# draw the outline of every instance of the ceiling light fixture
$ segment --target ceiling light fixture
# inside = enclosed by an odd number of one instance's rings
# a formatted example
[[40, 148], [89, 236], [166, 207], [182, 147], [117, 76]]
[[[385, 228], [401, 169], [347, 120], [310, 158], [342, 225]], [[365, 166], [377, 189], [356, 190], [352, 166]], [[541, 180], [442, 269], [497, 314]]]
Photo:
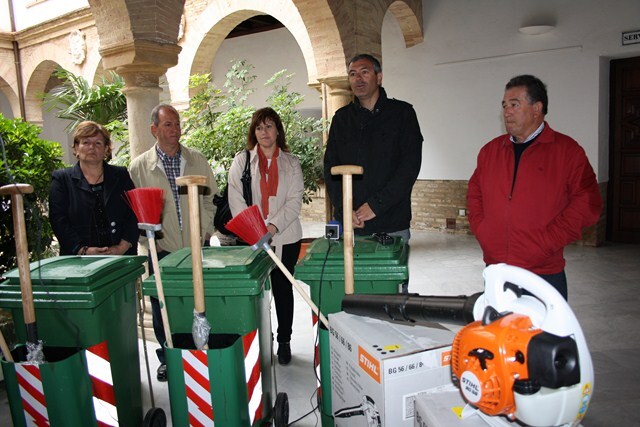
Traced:
[[524, 26], [519, 28], [518, 31], [523, 34], [530, 35], [539, 35], [544, 34], [549, 32], [555, 28], [555, 26], [551, 25], [533, 25], [529, 26]]

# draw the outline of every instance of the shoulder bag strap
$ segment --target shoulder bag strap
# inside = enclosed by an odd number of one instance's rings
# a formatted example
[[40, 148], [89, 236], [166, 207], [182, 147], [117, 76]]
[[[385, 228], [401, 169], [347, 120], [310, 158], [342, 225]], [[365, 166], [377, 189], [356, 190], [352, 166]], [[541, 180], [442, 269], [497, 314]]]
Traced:
[[244, 170], [242, 176], [241, 180], [243, 184], [243, 195], [247, 206], [252, 206], [251, 176], [250, 165], [250, 151], [246, 149], [246, 161]]

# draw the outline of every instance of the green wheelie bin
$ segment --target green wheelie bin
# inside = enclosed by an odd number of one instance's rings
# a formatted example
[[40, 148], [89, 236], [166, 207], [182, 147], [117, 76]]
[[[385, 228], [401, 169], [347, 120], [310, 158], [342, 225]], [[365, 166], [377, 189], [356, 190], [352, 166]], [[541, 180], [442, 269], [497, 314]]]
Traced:
[[[136, 320], [136, 282], [143, 272], [146, 256], [62, 256], [31, 263], [30, 270], [38, 338], [43, 341], [45, 362], [39, 365], [24, 366], [25, 346], [18, 346], [12, 353], [14, 362], [2, 360], [13, 421], [16, 427], [45, 419], [53, 426], [86, 426], [101, 422], [105, 425], [136, 426], [142, 425], [142, 404]], [[10, 311], [13, 317], [18, 343], [25, 343], [27, 339], [23, 313], [18, 269], [7, 272], [5, 281], [0, 286], [0, 307]], [[31, 401], [24, 396], [24, 382], [31, 378], [38, 381], [31, 388]], [[30, 372], [34, 366], [38, 371]]]
[[[285, 425], [282, 420], [288, 417], [288, 403], [285, 396], [278, 395], [273, 409], [272, 404], [276, 392], [275, 388], [270, 315], [270, 285], [268, 278], [274, 264], [264, 251], [254, 251], [248, 246], [203, 247], [202, 258], [206, 317], [211, 327], [207, 349], [196, 351], [192, 336], [194, 318], [194, 299], [191, 248], [183, 248], [161, 259], [159, 267], [174, 348], [165, 347], [172, 419], [174, 426], [188, 426], [191, 417], [229, 427], [243, 427], [264, 425], [276, 420], [275, 426]], [[143, 294], [157, 297], [155, 278], [151, 276], [143, 282]]]
[[[399, 287], [408, 277], [408, 264], [409, 248], [400, 237], [394, 237], [392, 242], [383, 244], [373, 237], [359, 236], [355, 238], [353, 250], [354, 258], [354, 293], [359, 294], [393, 294], [399, 292]], [[341, 306], [344, 295], [344, 241], [319, 238], [310, 244], [305, 255], [298, 263], [295, 269], [295, 278], [308, 284], [310, 288], [311, 298], [321, 312], [330, 318], [330, 314], [342, 311]], [[318, 401], [320, 408], [323, 427], [334, 427], [331, 400], [331, 383], [329, 337], [329, 331], [313, 316], [314, 327], [318, 327], [319, 342], [317, 351], [320, 383], [318, 390]]]

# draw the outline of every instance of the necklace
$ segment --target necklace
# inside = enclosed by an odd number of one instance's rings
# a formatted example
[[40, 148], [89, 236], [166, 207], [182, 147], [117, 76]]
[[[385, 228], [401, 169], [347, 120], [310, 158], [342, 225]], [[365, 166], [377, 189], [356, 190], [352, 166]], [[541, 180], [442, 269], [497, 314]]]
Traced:
[[102, 172], [94, 182], [91, 182], [85, 174], [85, 178], [90, 185], [95, 185], [99, 183], [102, 179], [104, 175], [104, 169]]

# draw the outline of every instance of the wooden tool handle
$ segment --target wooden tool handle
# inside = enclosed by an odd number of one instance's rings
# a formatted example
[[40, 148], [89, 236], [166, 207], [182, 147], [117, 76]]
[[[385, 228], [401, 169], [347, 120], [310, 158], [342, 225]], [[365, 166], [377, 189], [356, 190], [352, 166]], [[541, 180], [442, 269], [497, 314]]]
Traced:
[[9, 348], [4, 337], [4, 336], [0, 330], [0, 349], [6, 361], [10, 362], [14, 361]]
[[[161, 272], [159, 268], [159, 264], [156, 245], [155, 241], [154, 232], [148, 229], [147, 235], [149, 246], [149, 250], [152, 260], [154, 275], [158, 297], [165, 336], [168, 348], [173, 348], [172, 338], [170, 325], [165, 300], [162, 281], [161, 280]], [[161, 347], [164, 343], [160, 343]]]
[[343, 175], [342, 179], [343, 185], [343, 232], [344, 254], [345, 294], [354, 294], [354, 288], [353, 243], [354, 239], [353, 224], [353, 206], [352, 183], [352, 174], [362, 174], [364, 169], [360, 166], [354, 165], [341, 165], [330, 168], [333, 175]]
[[318, 308], [304, 291], [282, 262], [273, 251], [271, 248], [264, 249], [276, 264], [284, 275], [285, 275], [292, 285], [309, 306], [327, 328], [329, 328], [329, 323], [326, 317], [320, 312]]
[[22, 194], [29, 194], [33, 192], [33, 187], [28, 184], [11, 184], [0, 187], [0, 195], [11, 195], [11, 200], [15, 238], [17, 262], [21, 288], [21, 292], [25, 326], [27, 327], [28, 342], [37, 342], [37, 333], [35, 327], [35, 313], [29, 264], [29, 255], [26, 228], [24, 216], [24, 207]]
[[31, 185], [27, 184], [18, 183], [16, 184], [11, 184], [0, 187], [0, 195], [16, 195], [29, 194], [33, 193], [34, 189]]
[[200, 218], [198, 186], [207, 184], [207, 180], [205, 176], [184, 176], [176, 178], [176, 183], [180, 185], [186, 185], [188, 192], [189, 219], [190, 223], [190, 233], [194, 295], [194, 308], [197, 313], [205, 313], [205, 308], [204, 287], [202, 265], [202, 253], [200, 225]]
[[181, 186], [205, 186], [207, 183], [207, 179], [205, 176], [195, 175], [190, 175], [186, 176], [183, 176], [176, 178], [176, 183]]
[[359, 175], [363, 174], [363, 167], [356, 165], [338, 165], [340, 166], [335, 166], [331, 168], [331, 175], [352, 175], [354, 174]]

